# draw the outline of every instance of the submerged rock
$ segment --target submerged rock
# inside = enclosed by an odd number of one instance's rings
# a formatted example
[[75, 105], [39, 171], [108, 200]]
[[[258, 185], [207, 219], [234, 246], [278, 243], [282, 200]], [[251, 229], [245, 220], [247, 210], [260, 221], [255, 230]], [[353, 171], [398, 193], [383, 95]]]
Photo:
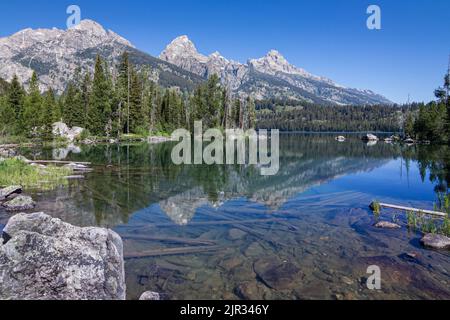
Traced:
[[291, 262], [281, 262], [271, 259], [258, 260], [254, 264], [254, 271], [263, 282], [269, 287], [276, 290], [286, 290], [293, 289], [299, 286], [304, 276], [300, 269]]
[[234, 241], [235, 240], [239, 240], [243, 238], [247, 235], [247, 233], [239, 229], [237, 229], [233, 228], [235, 229], [230, 229], [228, 233], [228, 237], [229, 239]]
[[443, 235], [435, 234], [427, 234], [421, 239], [421, 243], [426, 247], [436, 249], [450, 249], [450, 238]]
[[381, 221], [373, 225], [377, 228], [390, 229], [400, 229], [401, 227], [401, 226], [395, 223], [386, 221]]
[[4, 203], [3, 205], [6, 209], [7, 211], [11, 212], [24, 211], [33, 209], [36, 205], [36, 204], [30, 196], [24, 196], [20, 195], [9, 201]]
[[11, 218], [3, 231], [10, 239], [4, 244], [0, 244], [0, 299], [25, 300], [125, 300], [124, 266], [123, 257], [123, 246], [121, 238], [113, 231], [101, 228], [84, 228], [76, 227], [53, 218], [43, 213], [19, 214]]
[[161, 300], [161, 298], [160, 294], [155, 292], [150, 291], [146, 291], [148, 292], [144, 292], [140, 297], [139, 300], [157, 301]]
[[10, 195], [20, 193], [22, 192], [22, 186], [11, 186], [1, 189], [0, 190], [0, 201], [2, 201], [9, 197]]
[[264, 292], [263, 292], [262, 288], [259, 287], [257, 283], [253, 281], [254, 282], [245, 282], [239, 285], [234, 289], [234, 293], [240, 298], [246, 300], [261, 300], [263, 296]]

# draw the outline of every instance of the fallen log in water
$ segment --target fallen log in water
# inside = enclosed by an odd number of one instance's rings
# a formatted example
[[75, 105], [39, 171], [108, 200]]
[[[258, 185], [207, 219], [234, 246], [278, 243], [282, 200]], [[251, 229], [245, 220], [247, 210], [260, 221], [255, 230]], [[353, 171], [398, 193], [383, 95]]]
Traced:
[[[188, 223], [188, 227], [200, 226], [221, 225], [251, 224], [264, 223], [270, 222], [285, 221], [289, 219], [283, 218], [271, 218], [269, 219], [260, 219], [238, 220], [220, 220], [214, 221], [196, 222], [192, 222]], [[154, 228], [173, 227], [177, 226], [173, 223], [159, 223], [157, 224], [140, 224], [130, 225], [131, 230], [138, 230]]]
[[132, 240], [153, 241], [168, 242], [173, 243], [177, 243], [195, 245], [216, 245], [217, 243], [216, 241], [210, 240], [195, 239], [185, 238], [172, 237], [154, 236], [145, 236], [135, 235], [125, 234], [121, 234], [121, 237], [126, 240]]
[[29, 163], [42, 164], [66, 164], [85, 165], [91, 165], [91, 163], [89, 162], [84, 162], [68, 161], [50, 160], [28, 160]]
[[176, 255], [190, 254], [199, 253], [203, 253], [212, 251], [216, 251], [222, 248], [222, 246], [214, 245], [216, 246], [205, 246], [185, 247], [169, 248], [150, 250], [146, 251], [136, 252], [125, 253], [124, 259], [132, 259], [145, 258], [161, 256]]
[[81, 180], [85, 178], [84, 176], [80, 175], [74, 175], [70, 176], [66, 176], [65, 179], [72, 180]]
[[[406, 207], [397, 205], [382, 203], [377, 203], [377, 204], [381, 209], [381, 207], [399, 210], [403, 211], [412, 212], [423, 214], [432, 215], [442, 217], [446, 217], [447, 213], [440, 212], [436, 211], [421, 209], [414, 208], [410, 207]], [[373, 202], [370, 206], [372, 209], [376, 206]]]

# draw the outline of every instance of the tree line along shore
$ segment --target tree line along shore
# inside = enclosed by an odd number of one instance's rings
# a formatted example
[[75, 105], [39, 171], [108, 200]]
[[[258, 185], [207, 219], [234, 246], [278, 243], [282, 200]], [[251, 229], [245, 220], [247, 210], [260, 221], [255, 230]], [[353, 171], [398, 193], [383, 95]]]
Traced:
[[31, 139], [47, 141], [53, 140], [52, 124], [56, 122], [64, 122], [70, 127], [80, 127], [85, 129], [83, 137], [117, 138], [130, 136], [147, 137], [151, 135], [167, 136], [174, 130], [180, 128], [192, 130], [194, 121], [202, 120], [204, 128], [278, 129], [284, 131], [382, 131], [403, 133], [405, 137], [437, 143], [448, 143], [450, 135], [450, 76], [446, 75], [443, 86], [435, 91], [437, 100], [429, 103], [414, 103], [406, 105], [376, 105], [358, 106], [318, 105], [304, 101], [284, 99], [256, 100], [251, 97], [234, 96], [232, 92], [221, 84], [218, 75], [213, 75], [191, 92], [183, 91], [176, 87], [164, 88], [152, 80], [152, 71], [148, 68], [137, 68], [130, 63], [128, 53], [124, 52], [117, 65], [111, 66], [102, 57], [97, 56], [93, 72], [78, 69], [63, 93], [56, 93], [51, 87], [42, 93], [36, 71], [26, 89], [16, 75], [10, 82], [0, 79], [0, 144], [8, 142], [25, 142]]

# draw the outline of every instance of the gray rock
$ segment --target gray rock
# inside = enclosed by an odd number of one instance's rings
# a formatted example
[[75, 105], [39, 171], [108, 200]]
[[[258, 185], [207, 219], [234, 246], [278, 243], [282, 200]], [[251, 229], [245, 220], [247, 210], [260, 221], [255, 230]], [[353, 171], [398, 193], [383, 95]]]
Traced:
[[30, 210], [34, 208], [36, 204], [31, 197], [27, 196], [24, 196], [20, 195], [9, 201], [4, 203], [3, 205], [6, 209], [9, 212], [13, 212]]
[[290, 262], [281, 262], [271, 259], [264, 259], [254, 262], [254, 271], [263, 282], [269, 287], [276, 290], [290, 290], [301, 285], [301, 282], [304, 277], [304, 275], [301, 271], [297, 266]]
[[235, 288], [234, 293], [240, 298], [246, 300], [261, 300], [263, 296], [264, 293], [261, 287], [255, 282], [245, 282], [240, 284]]
[[230, 229], [228, 233], [228, 237], [229, 239], [234, 241], [235, 240], [239, 240], [243, 238], [247, 235], [247, 233], [239, 229], [237, 229], [233, 228], [235, 229]]
[[155, 292], [150, 291], [146, 291], [148, 292], [144, 292], [140, 297], [139, 300], [157, 301], [161, 300], [161, 298], [160, 294]]
[[80, 228], [63, 222], [41, 213], [19, 214], [11, 218], [3, 231], [11, 237], [7, 243], [0, 246], [0, 299], [25, 300], [125, 300], [124, 264], [123, 259], [123, 246], [121, 238], [113, 231], [101, 228]]
[[22, 192], [22, 186], [10, 186], [0, 190], [0, 201], [3, 201], [13, 194], [20, 193]]
[[6, 149], [0, 148], [0, 156], [2, 157], [9, 158], [15, 156], [16, 154], [15, 150], [11, 149]]
[[426, 247], [436, 249], [450, 249], [450, 238], [446, 236], [442, 235], [434, 234], [427, 234], [421, 239], [421, 243]]
[[373, 225], [377, 228], [390, 229], [400, 229], [401, 227], [401, 226], [395, 223], [390, 222], [386, 221], [381, 221]]
[[54, 136], [57, 136], [65, 138], [71, 142], [73, 142], [76, 138], [80, 137], [84, 129], [79, 127], [75, 127], [71, 128], [66, 125], [65, 123], [61, 122], [57, 122], [52, 124], [52, 132]]

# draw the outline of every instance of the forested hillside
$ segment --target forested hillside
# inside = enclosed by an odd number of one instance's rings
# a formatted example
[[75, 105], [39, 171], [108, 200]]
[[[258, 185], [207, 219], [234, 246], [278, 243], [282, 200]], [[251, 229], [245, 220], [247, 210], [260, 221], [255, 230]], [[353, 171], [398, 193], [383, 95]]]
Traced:
[[[255, 106], [251, 98], [241, 99], [233, 99], [230, 93], [221, 85], [218, 76], [212, 75], [206, 82], [199, 84], [193, 91], [182, 91], [179, 87], [165, 88], [150, 80], [150, 68], [138, 68], [132, 63], [126, 51], [118, 65], [112, 68], [99, 56], [96, 57], [95, 70], [93, 74], [79, 68], [62, 95], [58, 96], [51, 89], [44, 93], [40, 93], [38, 75], [34, 73], [28, 89], [24, 89], [16, 75], [10, 84], [0, 80], [0, 131], [2, 135], [14, 135], [47, 139], [51, 137], [51, 124], [60, 120], [71, 126], [77, 126], [88, 129], [89, 135], [113, 137], [131, 133], [145, 135], [157, 132], [170, 132], [178, 128], [191, 129], [195, 120], [203, 120], [204, 127], [239, 128], [245, 129], [255, 126]], [[114, 74], [109, 70], [118, 70]]]
[[300, 103], [297, 101], [286, 101], [268, 100], [268, 101], [257, 101], [257, 118], [258, 128], [277, 128], [284, 131], [313, 131], [317, 132], [332, 131], [374, 131], [401, 132], [403, 129], [403, 123], [406, 116], [411, 110], [417, 110], [420, 106], [416, 104], [409, 106], [385, 106], [381, 105], [367, 106], [342, 106], [320, 105], [305, 103]]

